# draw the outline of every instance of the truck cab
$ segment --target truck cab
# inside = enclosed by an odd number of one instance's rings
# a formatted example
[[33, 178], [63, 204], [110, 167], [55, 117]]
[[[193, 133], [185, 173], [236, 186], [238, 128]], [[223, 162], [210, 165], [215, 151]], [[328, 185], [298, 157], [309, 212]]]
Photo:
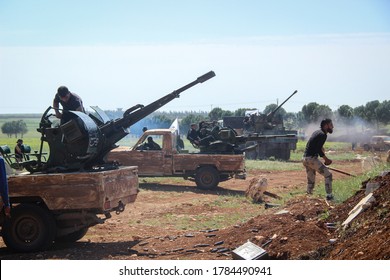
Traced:
[[[133, 147], [118, 147], [107, 154], [107, 161], [117, 161], [120, 165], [131, 166], [138, 166], [138, 175], [141, 177], [160, 177], [164, 176], [179, 177], [186, 179], [195, 180], [197, 187], [207, 189], [217, 187], [219, 182], [233, 178], [245, 179], [246, 175], [245, 168], [244, 154], [220, 154], [190, 153], [186, 150], [181, 150], [177, 144], [178, 137], [174, 130], [167, 129], [150, 129], [143, 134]], [[160, 149], [151, 149], [145, 148], [149, 137], [152, 137], [154, 141], [162, 148]]]

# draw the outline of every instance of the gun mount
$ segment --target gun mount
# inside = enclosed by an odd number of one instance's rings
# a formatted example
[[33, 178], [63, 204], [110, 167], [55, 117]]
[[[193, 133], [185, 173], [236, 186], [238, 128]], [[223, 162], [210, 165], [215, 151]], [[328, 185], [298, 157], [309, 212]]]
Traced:
[[250, 146], [257, 145], [257, 147], [247, 152], [246, 157], [250, 159], [265, 159], [271, 157], [275, 157], [276, 159], [289, 160], [291, 150], [295, 150], [298, 139], [296, 130], [286, 130], [284, 126], [283, 119], [281, 115], [276, 114], [285, 103], [293, 96], [297, 93], [296, 89], [291, 95], [272, 111], [268, 114], [262, 114], [254, 113], [247, 115], [244, 117], [225, 117], [223, 120], [225, 126], [232, 127], [241, 134], [248, 138], [244, 146]]
[[[28, 161], [22, 163], [23, 167], [31, 173], [38, 172], [64, 172], [82, 170], [90, 170], [88, 171], [117, 168], [114, 164], [106, 162], [104, 158], [109, 151], [117, 147], [116, 143], [123, 138], [129, 133], [129, 127], [160, 108], [174, 99], [179, 97], [182, 92], [196, 85], [196, 84], [205, 82], [215, 76], [215, 72], [211, 71], [199, 77], [194, 81], [168, 94], [146, 106], [138, 104], [126, 110], [121, 118], [111, 120], [102, 110], [97, 107], [91, 107], [95, 110], [95, 114], [87, 114], [76, 111], [70, 111], [73, 118], [66, 123], [59, 126], [53, 127], [50, 117], [54, 115], [49, 113], [53, 108], [49, 107], [42, 116], [38, 130], [41, 134], [41, 140], [40, 151], [36, 155], [37, 159]], [[46, 162], [42, 161], [43, 157], [42, 151], [44, 142], [48, 143], [50, 151], [49, 157]]]
[[[198, 135], [199, 137], [199, 144], [192, 143], [196, 148], [200, 149], [200, 153], [211, 154], [242, 154], [245, 152], [251, 151], [257, 148], [258, 144], [257, 142], [266, 142], [271, 139], [275, 139], [281, 137], [285, 137], [282, 135], [249, 135], [251, 136], [238, 135], [236, 131], [233, 128], [220, 125], [217, 121], [209, 122], [203, 121], [199, 123]], [[245, 144], [249, 142], [255, 142], [250, 145]]]

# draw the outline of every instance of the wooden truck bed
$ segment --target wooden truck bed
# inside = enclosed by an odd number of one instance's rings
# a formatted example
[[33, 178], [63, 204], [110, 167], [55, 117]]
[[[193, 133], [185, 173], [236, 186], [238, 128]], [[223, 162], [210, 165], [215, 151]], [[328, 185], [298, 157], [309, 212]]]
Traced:
[[174, 172], [179, 172], [183, 170], [196, 170], [198, 166], [207, 165], [214, 165], [220, 172], [224, 172], [241, 171], [241, 172], [245, 171], [245, 164], [243, 155], [237, 155], [215, 154], [201, 154], [189, 153], [187, 154], [175, 154], [173, 157], [173, 168]]
[[112, 170], [105, 171], [45, 174], [22, 174], [9, 176], [8, 180], [9, 188], [9, 195], [12, 203], [16, 203], [27, 202], [38, 197], [45, 203], [49, 210], [59, 210], [94, 209], [96, 213], [102, 213], [116, 207], [121, 203], [125, 205], [135, 201], [138, 191], [138, 170], [136, 166], [128, 166]]

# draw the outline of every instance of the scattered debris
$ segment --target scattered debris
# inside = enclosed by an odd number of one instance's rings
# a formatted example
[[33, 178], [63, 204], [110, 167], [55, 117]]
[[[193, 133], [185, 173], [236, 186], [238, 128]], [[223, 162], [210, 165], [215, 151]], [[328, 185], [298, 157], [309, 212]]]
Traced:
[[260, 202], [264, 202], [263, 195], [267, 188], [268, 184], [267, 179], [265, 178], [254, 178], [250, 180], [249, 185], [246, 191], [245, 192], [246, 196], [252, 199], [252, 201], [257, 203]]
[[345, 229], [353, 219], [357, 216], [363, 211], [367, 208], [367, 204], [369, 204], [375, 201], [375, 196], [374, 198], [373, 193], [370, 193], [365, 197], [349, 212], [349, 216], [348, 217], [342, 224], [342, 225]]
[[264, 195], [266, 195], [276, 199], [281, 199], [281, 197], [275, 194], [268, 191], [264, 191]]
[[265, 209], [276, 207], [279, 207], [281, 205], [279, 204], [265, 203], [264, 207], [265, 205]]
[[208, 247], [211, 245], [209, 244], [196, 244], [192, 247], [196, 248], [203, 247]]
[[239, 247], [232, 251], [232, 255], [233, 259], [238, 260], [253, 260], [266, 259], [268, 256], [267, 252], [262, 248], [249, 241], [247, 241], [247, 242]]
[[275, 213], [275, 215], [289, 214], [290, 212], [288, 210], [284, 209], [282, 210], [281, 210]]

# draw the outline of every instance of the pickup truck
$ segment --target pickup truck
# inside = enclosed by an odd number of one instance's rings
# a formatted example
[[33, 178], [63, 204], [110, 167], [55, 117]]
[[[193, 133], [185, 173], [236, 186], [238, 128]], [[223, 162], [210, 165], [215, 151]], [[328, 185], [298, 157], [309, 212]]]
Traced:
[[9, 195], [11, 206], [11, 219], [1, 215], [0, 222], [4, 242], [10, 249], [21, 252], [29, 252], [47, 249], [55, 242], [74, 242], [82, 238], [91, 226], [102, 223], [111, 217], [111, 212], [121, 213], [126, 205], [135, 201], [138, 193], [138, 182], [137, 167], [129, 166], [110, 170], [91, 172], [51, 173], [53, 174], [37, 173], [32, 174], [24, 173], [8, 176]]
[[364, 149], [366, 151], [372, 150], [377, 151], [388, 151], [390, 148], [390, 136], [384, 135], [374, 135], [376, 136], [372, 136], [369, 142], [363, 143], [361, 145]]
[[[115, 161], [122, 165], [128, 166], [133, 165], [138, 166], [138, 175], [141, 177], [182, 177], [185, 179], [194, 180], [198, 188], [205, 189], [211, 189], [217, 187], [220, 182], [233, 178], [242, 179], [246, 178], [244, 154], [213, 154], [189, 153], [188, 150], [178, 150], [176, 145], [177, 141], [177, 136], [175, 132], [169, 129], [152, 129], [146, 131], [132, 148], [122, 146], [112, 150], [107, 155], [107, 161]], [[149, 137], [152, 137], [155, 142], [160, 146], [160, 149], [148, 149], [146, 144]]]

